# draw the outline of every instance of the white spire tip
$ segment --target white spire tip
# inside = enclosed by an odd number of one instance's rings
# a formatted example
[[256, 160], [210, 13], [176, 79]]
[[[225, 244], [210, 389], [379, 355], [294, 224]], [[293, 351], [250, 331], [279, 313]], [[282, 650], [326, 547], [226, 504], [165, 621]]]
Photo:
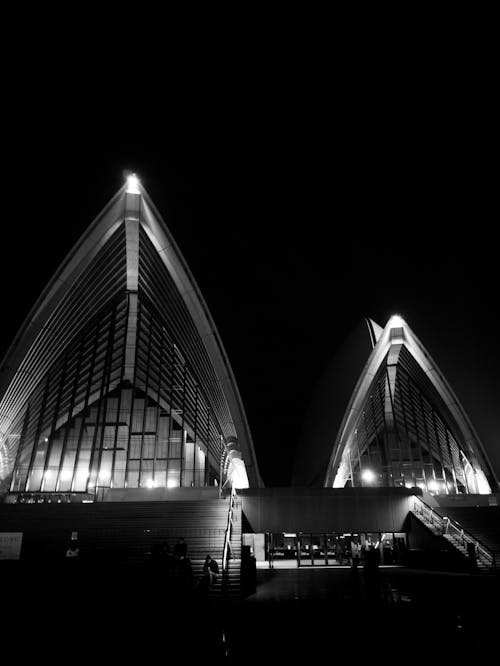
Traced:
[[140, 194], [140, 190], [139, 188], [140, 182], [138, 178], [135, 174], [132, 174], [127, 177], [127, 188], [126, 192], [129, 194]]

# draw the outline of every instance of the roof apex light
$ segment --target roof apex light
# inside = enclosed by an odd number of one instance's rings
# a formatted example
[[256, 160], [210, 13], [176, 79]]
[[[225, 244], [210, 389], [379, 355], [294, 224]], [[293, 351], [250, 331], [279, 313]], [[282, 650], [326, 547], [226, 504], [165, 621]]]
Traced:
[[136, 174], [133, 173], [127, 176], [127, 186], [126, 193], [131, 194], [140, 194], [140, 182]]
[[395, 314], [390, 317], [389, 324], [391, 329], [392, 328], [398, 328], [403, 327], [405, 323], [403, 319], [400, 315], [396, 314]]

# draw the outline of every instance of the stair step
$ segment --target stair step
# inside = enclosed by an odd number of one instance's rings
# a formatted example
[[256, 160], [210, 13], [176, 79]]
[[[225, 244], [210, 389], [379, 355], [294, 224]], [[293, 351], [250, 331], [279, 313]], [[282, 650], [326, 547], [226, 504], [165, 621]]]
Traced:
[[[196, 577], [201, 576], [205, 557], [208, 552], [218, 563], [222, 575], [222, 561], [229, 507], [229, 499], [192, 500], [141, 502], [109, 502], [86, 504], [13, 504], [0, 506], [0, 520], [4, 531], [20, 531], [24, 533], [22, 557], [25, 551], [32, 561], [53, 561], [64, 554], [70, 534], [76, 531], [81, 545], [81, 551], [91, 563], [93, 555], [96, 562], [107, 560], [133, 563], [139, 566], [151, 566], [151, 546], [166, 540], [171, 549], [179, 537], [185, 538], [193, 571]], [[232, 531], [227, 575], [230, 586], [228, 594], [239, 594], [241, 567], [242, 502], [238, 501], [233, 508]], [[221, 593], [221, 580], [210, 594]]]

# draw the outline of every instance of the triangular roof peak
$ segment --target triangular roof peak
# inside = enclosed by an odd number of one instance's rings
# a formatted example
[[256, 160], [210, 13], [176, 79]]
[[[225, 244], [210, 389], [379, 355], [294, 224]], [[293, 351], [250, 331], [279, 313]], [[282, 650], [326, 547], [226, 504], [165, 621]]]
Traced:
[[[118, 238], [121, 244], [113, 249], [113, 257], [123, 256], [124, 260], [116, 261], [116, 272], [99, 271], [99, 286], [94, 289], [92, 297], [103, 307], [119, 293], [138, 295], [140, 278], [150, 275], [145, 269], [147, 262], [154, 262], [155, 269], [168, 276], [169, 312], [179, 337], [184, 345], [183, 353], [207, 397], [210, 407], [222, 430], [228, 455], [236, 460], [236, 453], [244, 460], [250, 484], [256, 486], [262, 485], [251, 436], [238, 388], [220, 337], [197, 284], [168, 227], [135, 173], [129, 173], [124, 184], [82, 235], [70, 251], [26, 318], [0, 367], [0, 481], [10, 472], [20, 439], [9, 435], [10, 428], [39, 383], [57, 360], [77, 337], [91, 315], [80, 305], [87, 297], [82, 278], [93, 266], [92, 262], [106, 251], [108, 241]], [[128, 325], [131, 337], [127, 337], [127, 345], [133, 360], [133, 327]], [[156, 281], [149, 277], [148, 290], [156, 297]]]
[[372, 390], [373, 383], [384, 364], [395, 367], [398, 362], [402, 347], [406, 348], [418, 365], [446, 408], [448, 421], [454, 424], [453, 429], [459, 437], [465, 454], [478, 461], [479, 465], [476, 471], [485, 470], [489, 479], [494, 481], [493, 469], [478, 435], [453, 390], [433, 359], [402, 316], [394, 313], [390, 318], [383, 329], [370, 319], [366, 319], [372, 340], [376, 342], [355, 387], [334, 444], [326, 480], [326, 486], [343, 484], [343, 480], [336, 478], [344, 451], [357, 427], [358, 422], [366, 401]]

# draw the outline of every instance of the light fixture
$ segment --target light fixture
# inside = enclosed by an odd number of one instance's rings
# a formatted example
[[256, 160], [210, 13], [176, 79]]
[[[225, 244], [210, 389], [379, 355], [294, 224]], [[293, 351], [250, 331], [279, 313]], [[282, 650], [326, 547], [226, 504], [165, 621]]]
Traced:
[[154, 488], [155, 484], [153, 479], [151, 478], [147, 480], [146, 485], [149, 488]]
[[438, 485], [436, 481], [435, 480], [431, 480], [428, 484], [428, 490], [431, 492], [436, 492], [438, 489]]
[[395, 314], [390, 317], [390, 328], [399, 328], [403, 326], [404, 325], [404, 321], [402, 317], [397, 314]]
[[109, 480], [110, 476], [110, 471], [108, 470], [101, 470], [99, 474], [99, 483], [105, 482]]
[[140, 194], [140, 190], [139, 188], [140, 182], [136, 174], [130, 174], [127, 178], [127, 187], [126, 192], [129, 194]]
[[363, 471], [361, 476], [363, 481], [367, 482], [368, 483], [372, 483], [375, 479], [375, 474], [372, 470], [368, 469], [363, 470]]

